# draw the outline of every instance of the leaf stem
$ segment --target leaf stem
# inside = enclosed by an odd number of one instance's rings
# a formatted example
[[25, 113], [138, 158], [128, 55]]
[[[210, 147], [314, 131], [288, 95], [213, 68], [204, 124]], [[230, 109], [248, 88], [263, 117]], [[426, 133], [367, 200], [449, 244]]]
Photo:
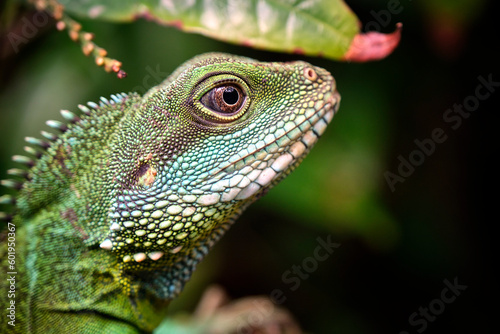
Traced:
[[113, 72], [117, 74], [117, 77], [121, 79], [126, 77], [127, 73], [122, 70], [122, 62], [112, 58], [107, 57], [107, 51], [93, 42], [94, 34], [82, 30], [82, 25], [67, 15], [64, 11], [64, 6], [55, 0], [31, 0], [36, 9], [41, 11], [45, 11], [51, 15], [57, 22], [56, 27], [59, 31], [67, 30], [70, 37], [73, 41], [80, 44], [84, 55], [88, 56], [92, 55], [95, 60], [95, 63], [99, 66], [103, 66], [106, 72]]

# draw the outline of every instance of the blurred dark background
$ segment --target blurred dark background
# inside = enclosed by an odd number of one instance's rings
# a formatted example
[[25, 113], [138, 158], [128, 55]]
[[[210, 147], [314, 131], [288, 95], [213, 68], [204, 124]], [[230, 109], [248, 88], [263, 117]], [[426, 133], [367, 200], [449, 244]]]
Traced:
[[[142, 20], [129, 24], [117, 24], [80, 20], [86, 30], [96, 33], [96, 42], [107, 48], [109, 55], [122, 61], [129, 78], [120, 80], [96, 67], [64, 33], [57, 32], [52, 23], [42, 28], [27, 42], [15, 46], [6, 39], [7, 32], [21, 29], [25, 18], [34, 16], [28, 8], [18, 14], [12, 23], [2, 22], [0, 80], [0, 178], [6, 178], [6, 169], [15, 167], [9, 156], [23, 154], [24, 136], [38, 136], [48, 118], [61, 120], [59, 109], [77, 110], [76, 105], [118, 92], [143, 91], [159, 82], [185, 60], [202, 52], [221, 51], [250, 56], [264, 61], [302, 59], [327, 69], [335, 76], [342, 98], [341, 109], [312, 153], [292, 175], [245, 213], [200, 266], [180, 298], [172, 306], [172, 314], [192, 311], [206, 286], [214, 283], [223, 286], [232, 298], [254, 295], [270, 295], [275, 288], [281, 290], [286, 300], [280, 305], [290, 310], [305, 330], [311, 333], [373, 334], [378, 333], [493, 333], [496, 310], [486, 303], [496, 301], [497, 280], [494, 274], [494, 227], [498, 222], [494, 209], [496, 171], [494, 137], [497, 126], [491, 116], [498, 111], [500, 90], [499, 54], [494, 47], [498, 42], [498, 11], [493, 10], [494, 1], [400, 1], [401, 12], [385, 16], [390, 1], [346, 1], [363, 23], [364, 30], [392, 31], [398, 21], [403, 23], [402, 41], [396, 51], [383, 61], [362, 64], [348, 63], [254, 50], [227, 44]], [[312, 265], [318, 238], [341, 244], [327, 259]], [[415, 141], [428, 142], [437, 129], [441, 129], [440, 143], [434, 142], [432, 153], [422, 155]], [[395, 181], [402, 160], [417, 159], [418, 167]], [[465, 117], [447, 111], [465, 103], [472, 111]], [[487, 94], [482, 80], [494, 82], [487, 98], [477, 99], [477, 92]], [[311, 270], [305, 277], [289, 271], [304, 265]], [[452, 302], [453, 291], [443, 292], [448, 284], [460, 285]], [[430, 308], [426, 316], [422, 308]]]

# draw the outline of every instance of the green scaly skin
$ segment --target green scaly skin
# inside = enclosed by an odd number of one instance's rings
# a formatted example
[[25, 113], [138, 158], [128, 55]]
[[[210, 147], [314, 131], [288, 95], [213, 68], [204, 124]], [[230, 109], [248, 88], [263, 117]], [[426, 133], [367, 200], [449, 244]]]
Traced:
[[[161, 84], [153, 88], [142, 97], [135, 93], [114, 95], [110, 100], [102, 99], [99, 105], [80, 106], [81, 116], [66, 111], [61, 112], [69, 124], [47, 123], [63, 132], [58, 137], [45, 133], [46, 140], [26, 139], [43, 151], [35, 162], [19, 156], [14, 160], [31, 165], [23, 184], [4, 180], [3, 185], [19, 188], [9, 229], [15, 226], [15, 265], [9, 264], [7, 253], [7, 231], [2, 234], [2, 272], [17, 271], [15, 298], [7, 299], [9, 282], [2, 278], [0, 283], [1, 307], [4, 311], [11, 300], [15, 300], [15, 328], [6, 323], [11, 320], [2, 313], [0, 327], [20, 333], [128, 333], [151, 332], [164, 319], [168, 303], [179, 294], [197, 264], [245, 208], [275, 185], [297, 166], [323, 132], [337, 110], [340, 98], [335, 89], [334, 78], [326, 71], [304, 62], [266, 63], [226, 54], [205, 54], [186, 62]], [[4, 196], [1, 201], [8, 202], [10, 198]]]

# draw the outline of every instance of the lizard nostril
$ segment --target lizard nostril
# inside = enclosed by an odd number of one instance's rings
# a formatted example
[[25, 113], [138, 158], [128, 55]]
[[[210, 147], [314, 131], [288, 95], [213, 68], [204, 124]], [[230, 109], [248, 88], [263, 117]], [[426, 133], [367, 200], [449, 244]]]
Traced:
[[315, 70], [309, 67], [306, 67], [303, 72], [306, 79], [310, 80], [311, 81], [315, 81], [318, 77], [318, 76]]

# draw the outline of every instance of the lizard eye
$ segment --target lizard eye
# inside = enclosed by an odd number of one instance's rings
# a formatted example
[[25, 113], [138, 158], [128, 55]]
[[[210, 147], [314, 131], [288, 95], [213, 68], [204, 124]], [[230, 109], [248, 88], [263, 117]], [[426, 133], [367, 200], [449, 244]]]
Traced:
[[241, 122], [252, 115], [248, 112], [252, 101], [252, 91], [246, 82], [235, 75], [222, 73], [203, 78], [194, 88], [192, 98], [195, 113], [192, 115], [200, 122], [206, 125], [219, 127], [230, 126], [236, 123]]
[[241, 88], [235, 85], [224, 85], [212, 89], [202, 96], [200, 100], [201, 103], [212, 111], [222, 115], [223, 116], [231, 116], [239, 112], [239, 111], [244, 104], [246, 97]]

